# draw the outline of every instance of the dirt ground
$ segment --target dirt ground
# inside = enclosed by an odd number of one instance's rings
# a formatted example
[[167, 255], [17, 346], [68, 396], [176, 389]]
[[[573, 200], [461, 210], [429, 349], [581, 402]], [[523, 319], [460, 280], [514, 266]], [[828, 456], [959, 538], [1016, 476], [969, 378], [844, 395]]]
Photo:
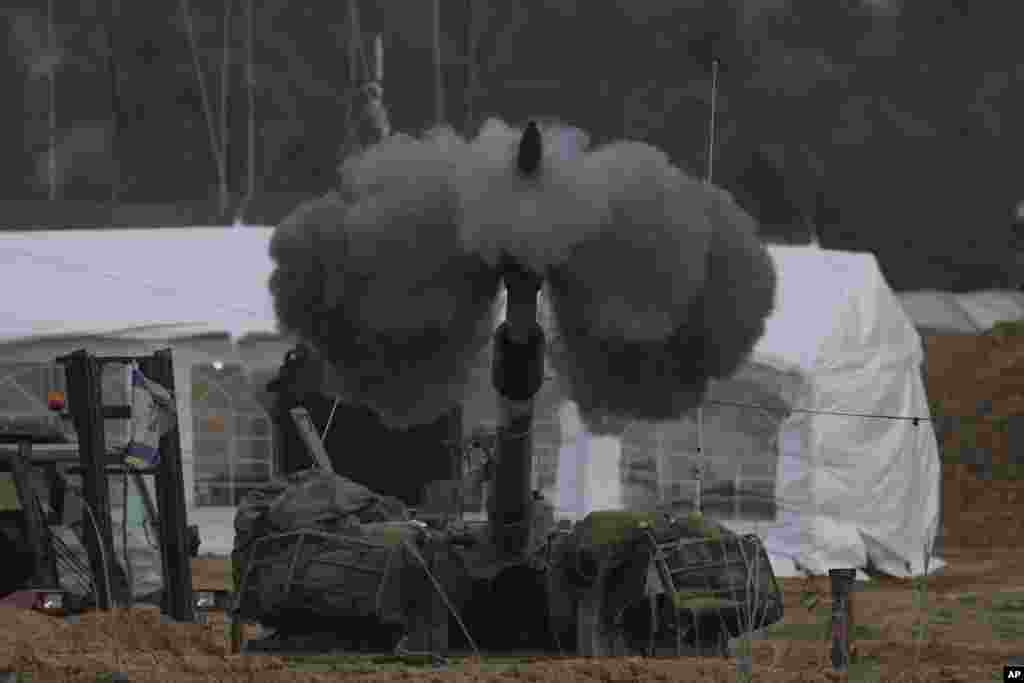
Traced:
[[[755, 682], [860, 680], [869, 681], [996, 681], [1007, 661], [1024, 655], [1024, 549], [948, 548], [946, 552], [948, 567], [927, 581], [927, 604], [921, 607], [911, 582], [885, 578], [867, 585], [853, 596], [853, 668], [846, 678], [831, 673], [826, 630], [831, 600], [827, 580], [784, 579], [786, 618], [782, 624], [770, 629], [767, 638], [753, 643]], [[32, 672], [32, 681], [97, 681], [102, 672], [121, 671], [132, 681], [393, 681], [420, 680], [435, 683], [460, 683], [496, 681], [627, 683], [646, 681], [737, 681], [734, 661], [723, 659], [646, 660], [637, 658], [593, 661], [552, 658], [498, 665], [494, 661], [456, 662], [444, 670], [418, 666], [398, 667], [363, 663], [361, 671], [348, 659], [343, 667], [340, 659], [298, 663], [271, 657], [229, 655], [224, 617], [215, 613], [205, 625], [167, 623], [152, 609], [106, 614], [86, 614], [76, 624], [12, 608], [0, 610], [0, 670]], [[817, 590], [818, 604], [809, 610], [801, 598], [808, 589]], [[927, 619], [927, 632], [918, 624]]]

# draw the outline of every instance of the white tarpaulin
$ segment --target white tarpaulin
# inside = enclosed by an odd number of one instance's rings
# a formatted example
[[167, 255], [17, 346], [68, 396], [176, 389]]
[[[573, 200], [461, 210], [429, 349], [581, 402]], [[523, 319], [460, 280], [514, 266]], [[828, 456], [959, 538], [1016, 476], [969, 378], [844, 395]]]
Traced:
[[271, 298], [266, 285], [272, 266], [268, 251], [270, 227], [212, 228], [182, 228], [0, 232], [0, 274], [7, 302], [0, 312], [0, 344], [41, 337], [93, 335], [137, 339], [159, 339], [225, 332], [235, 337], [276, 331]]
[[[769, 248], [780, 276], [775, 310], [751, 358], [754, 363], [803, 377], [796, 396], [780, 396], [794, 412], [781, 423], [775, 453], [762, 453], [765, 459], [777, 457], [775, 494], [778, 500], [777, 521], [757, 526], [773, 556], [788, 558], [819, 574], [835, 567], [865, 567], [869, 556], [876, 567], [894, 575], [921, 572], [924, 549], [936, 536], [939, 507], [940, 465], [931, 421], [810, 414], [800, 410], [929, 418], [929, 409], [919, 369], [923, 356], [920, 338], [884, 279], [873, 255], [828, 251], [812, 246], [773, 246]], [[578, 472], [587, 450], [578, 446], [563, 450], [560, 468]], [[559, 498], [586, 499], [565, 477], [560, 482]], [[706, 425], [702, 435], [706, 451], [713, 454], [717, 438], [713, 426]]]

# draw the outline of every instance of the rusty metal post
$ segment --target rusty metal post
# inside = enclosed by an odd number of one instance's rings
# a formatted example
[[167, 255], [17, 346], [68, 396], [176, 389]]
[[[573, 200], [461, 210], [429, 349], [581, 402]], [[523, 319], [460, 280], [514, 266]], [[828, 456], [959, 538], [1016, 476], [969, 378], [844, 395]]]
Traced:
[[832, 601], [831, 658], [833, 670], [837, 672], [847, 672], [850, 664], [850, 633], [852, 629], [850, 599], [856, 575], [856, 569], [842, 568], [844, 569], [830, 569], [829, 574], [831, 585]]

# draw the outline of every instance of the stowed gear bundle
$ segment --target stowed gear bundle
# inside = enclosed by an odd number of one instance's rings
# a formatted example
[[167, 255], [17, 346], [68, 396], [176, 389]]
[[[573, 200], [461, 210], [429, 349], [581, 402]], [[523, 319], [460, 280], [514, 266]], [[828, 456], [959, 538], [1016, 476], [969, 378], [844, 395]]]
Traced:
[[726, 639], [782, 619], [782, 598], [766, 553], [756, 536], [739, 536], [695, 513], [683, 518], [616, 512], [594, 512], [570, 531], [552, 531], [531, 545], [517, 581], [505, 582], [510, 610], [536, 600], [537, 614], [502, 614], [507, 629], [495, 629], [493, 592], [497, 575], [515, 564], [501, 562], [488, 540], [486, 525], [452, 522], [435, 528], [411, 519], [401, 502], [378, 495], [342, 476], [310, 469], [254, 494], [237, 511], [234, 560], [239, 589], [238, 616], [277, 630], [272, 648], [389, 651], [405, 636], [429, 649], [439, 630], [448, 633], [448, 647], [499, 649], [513, 645], [594, 655], [677, 653], [720, 651]]

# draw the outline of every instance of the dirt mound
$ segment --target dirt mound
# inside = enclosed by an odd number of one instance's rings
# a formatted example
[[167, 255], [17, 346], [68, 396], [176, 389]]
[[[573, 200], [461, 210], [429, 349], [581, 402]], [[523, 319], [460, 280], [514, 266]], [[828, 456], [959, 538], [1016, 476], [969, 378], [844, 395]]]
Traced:
[[9, 608], [0, 610], [0, 671], [24, 671], [33, 673], [33, 681], [95, 680], [98, 673], [122, 671], [133, 681], [167, 680], [180, 678], [181, 673], [202, 675], [204, 680], [236, 680], [236, 676], [263, 671], [278, 672], [285, 667], [282, 661], [272, 658], [246, 658], [228, 655], [226, 634], [223, 625], [180, 624], [165, 620], [156, 610], [140, 609], [87, 613], [73, 622], [47, 616], [31, 611]]
[[967, 446], [982, 448], [990, 451], [996, 464], [1009, 462], [1008, 443], [1006, 437], [1006, 417], [1024, 416], [1024, 337], [1008, 337], [996, 335], [959, 336], [927, 336], [923, 339], [925, 350], [925, 380], [928, 396], [936, 413], [959, 418], [946, 436], [943, 446], [946, 453], [957, 453]]
[[934, 414], [953, 417], [936, 423], [945, 433], [942, 438], [943, 468], [943, 519], [946, 545], [981, 548], [993, 545], [1002, 546], [1024, 543], [1024, 471], [1024, 459], [1024, 437], [1019, 435], [1024, 429], [1024, 336], [983, 335], [929, 336], [924, 338], [926, 357], [926, 385]]
[[[505, 657], [453, 663], [444, 669], [386, 664], [365, 659], [358, 667], [340, 657], [323, 657], [297, 663], [266, 656], [232, 656], [227, 653], [226, 623], [221, 613], [205, 625], [168, 623], [151, 609], [89, 614], [72, 623], [21, 610], [3, 608], [0, 612], [0, 670], [31, 671], [33, 682], [66, 681], [96, 682], [98, 674], [120, 670], [134, 683], [181, 682], [367, 682], [422, 681], [432, 683], [590, 683], [689, 682], [734, 683], [737, 679], [735, 660], [715, 658], [586, 660], [582, 659]], [[1012, 657], [1020, 655], [1024, 632], [1024, 554], [1018, 549], [949, 549], [947, 568], [927, 581], [927, 602], [922, 603], [912, 581], [886, 578], [863, 585], [853, 594], [853, 651], [859, 675], [852, 671], [849, 680], [876, 680], [898, 683], [926, 680], [946, 683], [991, 680]], [[821, 577], [810, 579], [780, 579], [786, 613], [783, 623], [769, 628], [769, 637], [752, 645], [754, 680], [762, 683], [838, 681], [830, 666], [827, 629], [831, 607], [828, 579]], [[802, 601], [806, 590], [818, 594], [819, 604], [809, 609]], [[914, 637], [922, 622], [929, 622], [927, 631]]]

